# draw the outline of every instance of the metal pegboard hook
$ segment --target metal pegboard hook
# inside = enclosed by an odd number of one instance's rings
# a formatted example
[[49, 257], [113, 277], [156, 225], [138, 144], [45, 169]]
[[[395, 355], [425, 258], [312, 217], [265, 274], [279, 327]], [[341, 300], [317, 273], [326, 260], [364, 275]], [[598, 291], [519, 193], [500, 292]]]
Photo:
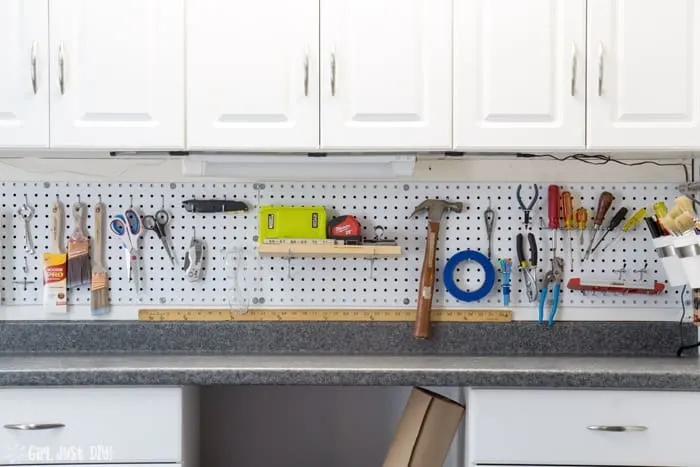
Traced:
[[374, 279], [374, 267], [376, 256], [376, 248], [372, 248], [372, 254], [370, 258], [369, 279], [372, 280]]
[[165, 197], [164, 194], [161, 194], [161, 201], [162, 201], [161, 205], [161, 209], [164, 210], [165, 210], [165, 199], [164, 201]]
[[287, 273], [288, 279], [291, 279], [291, 259], [292, 255], [291, 252], [291, 247], [288, 248], [287, 257]]

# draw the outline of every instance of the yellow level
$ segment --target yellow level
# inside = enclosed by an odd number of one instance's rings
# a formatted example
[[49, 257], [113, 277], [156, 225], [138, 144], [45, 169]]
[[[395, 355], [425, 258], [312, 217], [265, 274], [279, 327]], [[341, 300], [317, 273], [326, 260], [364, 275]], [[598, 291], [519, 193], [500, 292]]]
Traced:
[[[353, 322], [410, 322], [415, 321], [416, 311], [409, 309], [252, 309], [244, 313], [233, 312], [228, 309], [160, 309], [139, 309], [139, 320], [146, 321], [239, 321], [243, 322], [260, 321], [330, 321]], [[512, 322], [512, 311], [503, 309], [443, 309], [431, 311], [431, 320], [435, 322]]]

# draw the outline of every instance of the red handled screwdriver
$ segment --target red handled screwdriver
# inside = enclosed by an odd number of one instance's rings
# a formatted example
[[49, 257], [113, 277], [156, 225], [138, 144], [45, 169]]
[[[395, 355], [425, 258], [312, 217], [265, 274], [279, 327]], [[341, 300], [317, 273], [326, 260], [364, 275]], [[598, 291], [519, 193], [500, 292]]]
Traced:
[[557, 241], [559, 225], [560, 190], [559, 185], [550, 185], [548, 188], [548, 218], [549, 220], [548, 227], [553, 230], [553, 240], [554, 252], [553, 257], [557, 257]]

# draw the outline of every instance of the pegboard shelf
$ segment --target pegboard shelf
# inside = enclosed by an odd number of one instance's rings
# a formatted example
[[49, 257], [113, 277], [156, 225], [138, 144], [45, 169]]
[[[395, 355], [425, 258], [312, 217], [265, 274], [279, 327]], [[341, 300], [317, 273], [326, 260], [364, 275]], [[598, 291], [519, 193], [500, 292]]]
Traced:
[[260, 244], [258, 247], [258, 252], [260, 256], [297, 257], [365, 257], [369, 258], [374, 257], [394, 257], [401, 256], [402, 252], [401, 246], [397, 245], [324, 245], [302, 244], [289, 245], [279, 244]]

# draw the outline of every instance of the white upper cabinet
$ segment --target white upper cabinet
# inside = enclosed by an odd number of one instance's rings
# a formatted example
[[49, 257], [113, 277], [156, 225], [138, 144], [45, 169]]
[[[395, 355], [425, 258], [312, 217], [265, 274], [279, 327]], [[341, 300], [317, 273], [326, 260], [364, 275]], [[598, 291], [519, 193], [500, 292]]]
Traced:
[[50, 0], [51, 110], [51, 146], [62, 148], [83, 147], [117, 149], [176, 149], [184, 147], [184, 0]]
[[597, 149], [635, 148], [700, 149], [700, 3], [696, 0], [588, 0], [589, 13], [588, 38], [588, 146]]
[[319, 0], [193, 0], [187, 4], [187, 139], [189, 147], [195, 149], [316, 149], [319, 143], [318, 49], [319, 39]]
[[525, 149], [548, 148], [583, 148], [585, 144], [585, 108], [586, 0], [454, 0], [454, 63], [455, 71], [454, 94], [454, 142], [457, 149], [488, 149], [507, 148]]
[[0, 147], [49, 147], [48, 55], [48, 0], [0, 0], [0, 70]]
[[324, 148], [335, 149], [445, 149], [451, 147], [452, 85], [452, 0], [321, 0], [321, 143]]

